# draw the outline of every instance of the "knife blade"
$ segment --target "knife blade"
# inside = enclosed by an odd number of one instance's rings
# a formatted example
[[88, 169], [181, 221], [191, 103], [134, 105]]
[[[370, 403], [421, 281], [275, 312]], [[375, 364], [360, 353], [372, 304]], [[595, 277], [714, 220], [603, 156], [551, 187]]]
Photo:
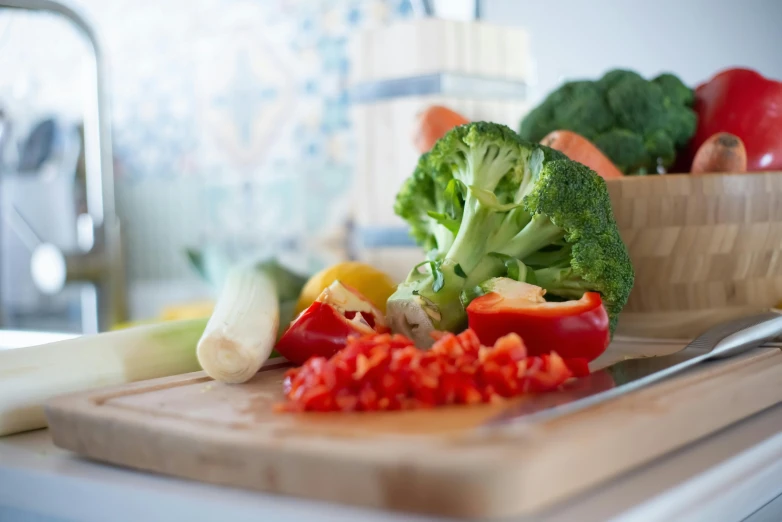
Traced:
[[774, 311], [738, 319], [717, 325], [707, 330], [679, 351], [669, 355], [624, 360], [579, 379], [572, 381], [557, 391], [526, 397], [516, 405], [490, 420], [485, 427], [511, 423], [533, 423], [565, 416], [619, 397], [668, 378], [705, 361], [733, 356], [759, 346], [782, 335], [782, 315]]

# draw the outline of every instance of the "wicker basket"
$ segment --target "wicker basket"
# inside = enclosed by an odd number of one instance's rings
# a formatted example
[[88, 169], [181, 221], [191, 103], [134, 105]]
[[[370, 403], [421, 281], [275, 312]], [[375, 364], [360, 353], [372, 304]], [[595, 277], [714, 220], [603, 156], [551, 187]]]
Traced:
[[676, 175], [625, 178], [608, 182], [616, 219], [636, 270], [635, 287], [620, 320], [620, 333], [661, 337], [689, 337], [720, 321], [774, 307], [782, 300], [782, 174], [771, 172], [750, 174]]

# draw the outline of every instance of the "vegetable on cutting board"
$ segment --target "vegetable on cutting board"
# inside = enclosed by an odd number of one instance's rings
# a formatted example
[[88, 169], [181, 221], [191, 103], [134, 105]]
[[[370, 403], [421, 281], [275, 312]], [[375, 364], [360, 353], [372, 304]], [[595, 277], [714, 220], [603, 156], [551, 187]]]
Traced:
[[206, 318], [159, 323], [75, 338], [37, 346], [0, 350], [0, 436], [47, 427], [42, 403], [57, 395], [99, 387], [126, 383], [198, 371], [199, 367], [195, 352], [195, 346], [204, 329]]
[[466, 310], [472, 289], [493, 277], [525, 275], [530, 271], [549, 296], [569, 299], [580, 298], [585, 291], [599, 292], [607, 310], [612, 333], [619, 314], [627, 301], [634, 282], [634, 271], [625, 245], [618, 231], [605, 181], [591, 169], [550, 148], [522, 141], [514, 131], [503, 125], [478, 122], [454, 128], [436, 144], [431, 154], [422, 156], [414, 173], [403, 185], [397, 196], [395, 211], [410, 224], [412, 237], [428, 252], [428, 259], [412, 270], [388, 301], [387, 321], [393, 331], [411, 337], [421, 348], [432, 343], [428, 333], [434, 330], [458, 332], [468, 324]]
[[693, 91], [672, 74], [662, 74], [649, 81], [632, 71], [617, 69], [607, 72], [601, 79], [570, 81], [565, 83], [546, 97], [543, 102], [525, 115], [520, 126], [520, 135], [525, 140], [538, 142], [551, 132], [558, 130], [571, 130], [589, 140], [609, 158], [619, 170], [626, 174], [649, 174], [667, 170], [673, 165], [678, 153], [686, 147], [696, 128], [697, 117], [693, 108]]
[[469, 120], [460, 114], [446, 107], [438, 105], [433, 105], [418, 114], [415, 122], [414, 143], [418, 151], [423, 154], [430, 151], [434, 144], [450, 130], [457, 126], [469, 123]]
[[745, 147], [741, 139], [730, 133], [721, 132], [712, 136], [701, 145], [696, 153], [690, 170], [692, 174], [725, 173], [742, 173], [747, 171], [747, 155]]
[[614, 179], [624, 177], [624, 174], [615, 166], [611, 160], [607, 157], [591, 142], [587, 139], [574, 132], [565, 130], [558, 130], [550, 133], [543, 138], [540, 143], [561, 152], [572, 160], [580, 162], [593, 170], [605, 179]]
[[227, 383], [243, 383], [253, 377], [271, 354], [278, 335], [280, 320], [281, 301], [291, 301], [297, 298], [305, 280], [300, 276], [289, 271], [273, 260], [253, 265], [240, 265], [229, 270], [212, 314], [197, 345], [197, 357], [202, 369], [215, 380]]
[[690, 147], [693, 153], [715, 134], [721, 132], [731, 133], [743, 141], [747, 155], [747, 172], [782, 170], [782, 82], [763, 77], [758, 71], [742, 68], [732, 68], [720, 72], [708, 81], [698, 86], [695, 91], [695, 109], [698, 115], [698, 126]]
[[388, 332], [383, 313], [356, 290], [337, 280], [321, 292], [317, 299], [291, 323], [282, 335], [276, 346], [277, 352], [293, 363], [302, 364], [311, 357], [330, 357], [343, 348], [349, 337]]
[[371, 411], [427, 408], [456, 404], [474, 404], [494, 402], [523, 394], [554, 390], [573, 376], [567, 364], [555, 353], [530, 357], [521, 338], [514, 333], [502, 338], [491, 346], [482, 346], [474, 332], [468, 329], [457, 335], [451, 333], [439, 334], [431, 350], [423, 350], [416, 347], [412, 340], [401, 335], [377, 334], [348, 340], [345, 347], [329, 358], [313, 357], [302, 366], [287, 371], [284, 386], [288, 402], [278, 405], [276, 410], [282, 412], [321, 411]]
[[514, 333], [522, 338], [530, 355], [541, 355], [555, 350], [563, 359], [577, 359], [594, 360], [606, 350], [610, 341], [609, 321], [599, 293], [586, 291], [580, 299], [560, 302], [547, 302], [544, 298], [545, 290], [537, 286], [507, 278], [495, 278], [481, 285], [482, 295], [473, 299], [467, 307], [468, 325], [476, 333], [482, 344], [491, 345], [503, 336]]
[[348, 261], [332, 265], [314, 274], [306, 283], [300, 294], [296, 307], [296, 314], [300, 313], [316, 301], [323, 291], [330, 286], [333, 282], [338, 280], [357, 291], [384, 314], [386, 309], [386, 301], [396, 288], [396, 284], [389, 275], [368, 264], [356, 261]]

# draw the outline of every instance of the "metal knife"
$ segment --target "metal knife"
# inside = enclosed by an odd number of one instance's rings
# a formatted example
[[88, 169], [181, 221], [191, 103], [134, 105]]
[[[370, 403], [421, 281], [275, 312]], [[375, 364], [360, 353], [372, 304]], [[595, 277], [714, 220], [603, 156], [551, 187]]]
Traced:
[[782, 334], [782, 316], [774, 311], [730, 321], [716, 326], [706, 331], [682, 349], [670, 355], [624, 360], [572, 382], [560, 391], [541, 394], [507, 410], [487, 423], [486, 427], [512, 423], [531, 423], [558, 418], [607, 401], [663, 380], [705, 361], [726, 358], [760, 346]]

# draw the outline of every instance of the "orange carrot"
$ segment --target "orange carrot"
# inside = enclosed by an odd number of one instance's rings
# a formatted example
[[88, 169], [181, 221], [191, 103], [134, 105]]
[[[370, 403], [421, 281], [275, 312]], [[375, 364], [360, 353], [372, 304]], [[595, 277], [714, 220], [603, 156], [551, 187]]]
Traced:
[[747, 171], [747, 155], [745, 147], [741, 139], [731, 133], [721, 132], [710, 136], [698, 149], [694, 157], [691, 169], [691, 174], [726, 173], [742, 173]]
[[430, 107], [418, 114], [416, 122], [416, 128], [414, 138], [414, 144], [421, 154], [430, 151], [436, 142], [445, 135], [448, 131], [457, 126], [469, 123], [469, 120], [458, 113], [446, 107], [434, 105]]
[[580, 135], [574, 132], [566, 130], [558, 130], [550, 133], [541, 140], [541, 144], [562, 152], [570, 159], [581, 163], [585, 165], [596, 172], [605, 179], [609, 179], [622, 178], [624, 175], [613, 163], [610, 159], [603, 154], [592, 142]]

